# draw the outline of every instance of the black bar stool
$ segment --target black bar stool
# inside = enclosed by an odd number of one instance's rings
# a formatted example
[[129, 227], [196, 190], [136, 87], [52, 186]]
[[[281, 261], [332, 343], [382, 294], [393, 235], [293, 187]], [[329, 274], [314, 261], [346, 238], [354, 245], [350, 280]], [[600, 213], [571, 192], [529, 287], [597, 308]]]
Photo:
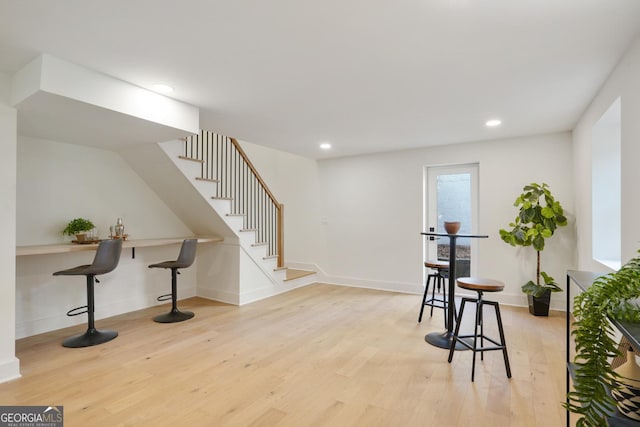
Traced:
[[171, 299], [172, 303], [172, 308], [170, 312], [165, 314], [154, 317], [153, 320], [160, 323], [172, 323], [184, 321], [194, 317], [194, 313], [187, 311], [181, 312], [177, 307], [177, 274], [180, 274], [177, 269], [186, 268], [192, 265], [195, 259], [197, 243], [197, 239], [185, 239], [182, 244], [178, 259], [174, 261], [167, 261], [155, 264], [149, 265], [149, 268], [166, 268], [171, 269], [172, 279], [172, 292], [161, 296], [157, 297], [157, 301], [165, 301]]
[[[447, 326], [447, 302], [445, 278], [448, 277], [449, 261], [434, 260], [436, 261], [431, 260], [424, 262], [425, 267], [436, 271], [433, 273], [428, 274], [420, 311], [418, 319], [418, 322], [421, 322], [425, 305], [426, 306], [431, 306], [430, 316], [432, 316], [434, 307], [440, 308], [444, 310], [444, 315], [445, 329]], [[434, 283], [432, 289], [431, 298], [427, 300], [430, 284], [433, 278]], [[435, 295], [436, 285], [439, 293], [442, 288], [442, 298], [436, 298]]]
[[69, 269], [60, 271], [53, 273], [54, 276], [63, 275], [71, 276], [86, 275], [87, 299], [87, 305], [75, 308], [67, 312], [67, 316], [74, 316], [86, 313], [88, 314], [88, 327], [86, 333], [73, 336], [64, 340], [62, 345], [66, 347], [75, 348], [91, 346], [101, 344], [109, 341], [118, 336], [117, 331], [108, 330], [100, 331], [95, 328], [94, 319], [94, 311], [95, 307], [94, 294], [94, 282], [100, 283], [96, 276], [108, 273], [114, 270], [118, 264], [122, 247], [122, 240], [104, 240], [99, 243], [93, 263], [90, 265], [83, 265]]
[[[457, 320], [449, 355], [448, 362], [451, 363], [457, 342], [473, 352], [473, 359], [471, 380], [474, 381], [476, 353], [480, 352], [482, 361], [484, 351], [502, 350], [506, 369], [507, 377], [511, 379], [511, 374], [500, 311], [498, 302], [483, 300], [483, 292], [501, 292], [504, 288], [504, 284], [499, 281], [485, 278], [469, 277], [457, 278], [457, 284], [460, 288], [474, 291], [478, 293], [478, 298], [473, 298], [463, 297]], [[491, 338], [484, 335], [483, 309], [484, 305], [492, 305], [495, 310], [500, 338], [499, 342]], [[463, 335], [459, 335], [459, 332], [465, 305], [468, 302], [475, 303], [476, 307], [475, 326], [474, 334]], [[484, 339], [493, 344], [492, 346], [484, 346]], [[473, 338], [472, 345], [463, 338]], [[480, 346], [478, 346], [478, 337], [480, 341]], [[480, 332], [478, 335], [478, 328]]]

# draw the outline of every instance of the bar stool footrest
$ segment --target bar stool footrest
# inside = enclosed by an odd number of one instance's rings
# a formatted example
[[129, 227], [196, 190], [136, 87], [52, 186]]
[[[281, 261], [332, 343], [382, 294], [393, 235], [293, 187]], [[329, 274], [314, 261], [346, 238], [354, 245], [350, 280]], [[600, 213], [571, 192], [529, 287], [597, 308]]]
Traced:
[[[488, 346], [478, 347], [474, 350], [478, 352], [497, 350], [502, 350], [506, 348], [506, 346], [491, 338], [490, 337], [478, 335], [477, 338], [477, 343], [482, 339], [486, 340], [494, 344], [496, 346]], [[456, 339], [459, 343], [467, 347], [468, 349], [473, 350], [473, 342], [474, 334], [468, 335], [458, 335]]]
[[435, 299], [430, 299], [425, 301], [424, 305], [427, 306], [432, 306], [438, 308], [444, 308], [446, 309], [448, 305], [447, 301], [445, 301], [441, 299], [433, 298]]
[[173, 295], [172, 293], [168, 293], [170, 294], [165, 294], [157, 297], [157, 301], [158, 301], [162, 302], [167, 301], [172, 299]]
[[[86, 306], [80, 306], [72, 309], [67, 312], [66, 315], [71, 317], [83, 314], [88, 313], [88, 306], [84, 305]], [[79, 310], [85, 310], [83, 311], [77, 311]]]

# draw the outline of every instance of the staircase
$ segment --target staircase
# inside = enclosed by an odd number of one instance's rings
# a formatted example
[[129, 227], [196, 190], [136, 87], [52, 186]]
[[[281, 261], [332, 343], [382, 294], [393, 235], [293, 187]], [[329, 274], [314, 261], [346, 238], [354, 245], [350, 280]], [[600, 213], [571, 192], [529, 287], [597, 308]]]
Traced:
[[119, 152], [130, 165], [196, 235], [216, 235], [224, 238], [224, 242], [209, 249], [210, 254], [201, 253], [206, 261], [199, 263], [199, 282], [203, 285], [196, 290], [199, 296], [240, 305], [315, 282], [317, 278], [314, 271], [288, 269], [284, 266], [283, 207], [268, 189], [238, 143], [232, 138], [204, 131], [197, 135], [181, 140], [131, 147]]
[[240, 218], [242, 222], [239, 232], [251, 235], [252, 247], [263, 247], [267, 250], [264, 259], [275, 259], [277, 269], [284, 268], [283, 205], [279, 203], [244, 152], [238, 142], [233, 138], [201, 130], [199, 134], [185, 138], [184, 153], [178, 156], [179, 159], [194, 162], [200, 165], [199, 175], [195, 177], [197, 181], [208, 184], [212, 199], [224, 205], [219, 214], [227, 218]]

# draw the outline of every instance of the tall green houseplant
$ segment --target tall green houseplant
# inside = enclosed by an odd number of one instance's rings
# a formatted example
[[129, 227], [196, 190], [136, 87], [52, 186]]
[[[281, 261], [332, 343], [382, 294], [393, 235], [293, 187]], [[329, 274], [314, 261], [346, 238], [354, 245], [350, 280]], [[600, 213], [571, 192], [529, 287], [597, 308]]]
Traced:
[[550, 292], [557, 292], [562, 290], [550, 275], [541, 270], [541, 254], [545, 246], [545, 240], [553, 236], [557, 228], [567, 225], [567, 220], [560, 202], [555, 199], [546, 183], [532, 183], [523, 187], [523, 192], [517, 198], [513, 204], [520, 210], [513, 223], [509, 224], [510, 230], [504, 229], [499, 230], [500, 236], [503, 241], [513, 246], [533, 247], [536, 252], [537, 258], [535, 282], [530, 279], [522, 288], [523, 292], [535, 299], [542, 297]]

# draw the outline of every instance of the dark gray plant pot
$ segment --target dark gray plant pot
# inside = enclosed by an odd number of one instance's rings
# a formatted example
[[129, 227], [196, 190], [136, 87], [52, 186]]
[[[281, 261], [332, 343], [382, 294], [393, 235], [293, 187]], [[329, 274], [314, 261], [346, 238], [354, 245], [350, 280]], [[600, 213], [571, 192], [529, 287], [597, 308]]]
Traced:
[[528, 297], [529, 312], [536, 316], [548, 316], [549, 311], [551, 292], [547, 291], [540, 297], [534, 297], [531, 295], [527, 295]]

